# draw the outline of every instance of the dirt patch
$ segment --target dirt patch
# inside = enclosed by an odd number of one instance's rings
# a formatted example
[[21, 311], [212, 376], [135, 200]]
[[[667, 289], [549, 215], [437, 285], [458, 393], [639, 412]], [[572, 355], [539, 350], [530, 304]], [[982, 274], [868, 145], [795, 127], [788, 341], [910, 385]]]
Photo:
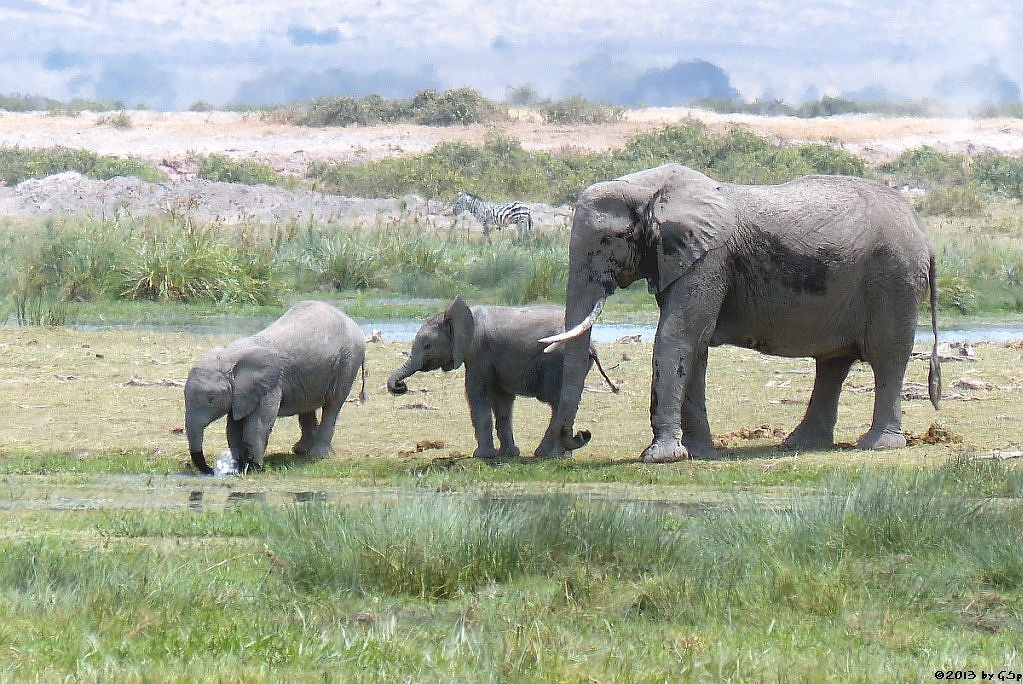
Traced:
[[[0, 215], [11, 218], [58, 217], [127, 217], [176, 216], [203, 223], [216, 222], [232, 224], [245, 223], [336, 222], [367, 227], [392, 225], [398, 221], [415, 222], [428, 230], [480, 230], [480, 224], [469, 214], [454, 217], [449, 203], [409, 195], [394, 199], [369, 199], [345, 197], [302, 189], [288, 189], [264, 185], [249, 185], [191, 179], [152, 184], [133, 177], [120, 177], [107, 180], [93, 180], [74, 172], [65, 172], [41, 179], [29, 179], [12, 188], [0, 187]], [[529, 203], [536, 229], [556, 229], [568, 226], [573, 213], [571, 207]]]

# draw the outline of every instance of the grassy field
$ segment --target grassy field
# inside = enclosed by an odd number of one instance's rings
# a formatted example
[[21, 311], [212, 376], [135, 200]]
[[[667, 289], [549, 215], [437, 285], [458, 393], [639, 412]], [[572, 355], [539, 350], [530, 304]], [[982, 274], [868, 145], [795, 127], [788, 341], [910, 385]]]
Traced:
[[[634, 460], [648, 440], [649, 344], [604, 344], [599, 351], [623, 392], [612, 396], [592, 377], [580, 411], [580, 424], [594, 431], [592, 444], [568, 461], [489, 464], [466, 457], [474, 446], [461, 388], [463, 371], [413, 376], [405, 397], [390, 397], [382, 387], [386, 374], [401, 362], [402, 344], [371, 344], [368, 350], [368, 402], [343, 409], [331, 459], [310, 461], [289, 454], [298, 433], [295, 419], [281, 419], [271, 439], [266, 473], [218, 480], [189, 474], [179, 383], [203, 351], [226, 338], [182, 334], [30, 327], [0, 329], [0, 506], [7, 509], [0, 547], [0, 679], [222, 680], [479, 681], [932, 680], [934, 669], [1023, 669], [1017, 636], [1023, 624], [1022, 472], [1016, 462], [977, 458], [1020, 448], [1023, 349], [978, 344], [975, 360], [943, 364], [947, 398], [939, 414], [920, 399], [905, 402], [905, 429], [921, 438], [936, 420], [946, 425], [916, 446], [888, 453], [778, 451], [781, 435], [799, 421], [812, 381], [812, 364], [728, 348], [711, 352], [708, 409], [722, 459], [651, 467]], [[848, 446], [865, 428], [870, 415], [869, 369], [857, 366], [843, 396], [837, 439]], [[517, 438], [526, 454], [538, 442], [549, 413], [535, 401], [521, 400], [516, 411]], [[227, 447], [221, 425], [208, 430], [208, 453]], [[910, 366], [908, 381], [924, 382], [926, 362]]]

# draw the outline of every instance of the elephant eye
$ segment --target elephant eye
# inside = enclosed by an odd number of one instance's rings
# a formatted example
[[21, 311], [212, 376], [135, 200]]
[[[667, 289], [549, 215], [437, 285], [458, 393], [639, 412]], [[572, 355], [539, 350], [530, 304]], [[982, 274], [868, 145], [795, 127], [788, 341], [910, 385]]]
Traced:
[[432, 347], [431, 343], [428, 343], [424, 344], [424, 349], [429, 349]]

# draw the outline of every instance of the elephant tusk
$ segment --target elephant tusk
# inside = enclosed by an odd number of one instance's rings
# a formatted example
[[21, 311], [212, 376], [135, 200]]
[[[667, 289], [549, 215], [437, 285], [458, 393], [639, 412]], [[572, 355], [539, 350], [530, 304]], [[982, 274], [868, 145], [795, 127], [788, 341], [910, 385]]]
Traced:
[[540, 339], [539, 343], [548, 345], [543, 352], [548, 354], [558, 350], [568, 341], [576, 338], [591, 329], [601, 312], [606, 298], [602, 298], [597, 301], [589, 315], [581, 322], [571, 329], [567, 331]]

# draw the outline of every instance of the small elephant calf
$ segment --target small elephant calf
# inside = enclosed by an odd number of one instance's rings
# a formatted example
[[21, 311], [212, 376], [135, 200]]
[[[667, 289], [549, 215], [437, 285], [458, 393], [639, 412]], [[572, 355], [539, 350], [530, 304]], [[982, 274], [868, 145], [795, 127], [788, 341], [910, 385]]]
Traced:
[[[415, 337], [407, 361], [388, 377], [387, 388], [393, 394], [405, 394], [408, 390], [404, 380], [417, 372], [440, 369], [450, 372], [465, 363], [465, 389], [477, 444], [474, 457], [516, 457], [520, 453], [514, 442], [512, 427], [512, 407], [516, 396], [534, 397], [552, 407], [552, 415], [556, 413], [561, 394], [563, 357], [561, 353], [545, 354], [539, 339], [563, 330], [564, 310], [553, 305], [515, 308], [491, 306], [469, 306], [458, 296], [445, 311], [428, 317]], [[549, 456], [563, 456], [556, 431], [549, 426], [537, 451]], [[614, 393], [618, 390], [604, 372], [591, 345], [590, 355]], [[495, 419], [501, 450], [494, 449], [493, 431]]]
[[[298, 415], [302, 438], [293, 446], [294, 452], [323, 457], [329, 455], [337, 417], [352, 388], [359, 369], [363, 369], [363, 385], [360, 399], [365, 397], [365, 342], [361, 329], [343, 312], [324, 302], [304, 301], [296, 304], [280, 318], [255, 335], [239, 339], [209, 352], [190, 371], [184, 389], [186, 430], [192, 462], [202, 473], [213, 474], [203, 455], [203, 432], [210, 423], [226, 415], [228, 444], [239, 471], [261, 468], [268, 440], [277, 416]], [[318, 421], [316, 409], [323, 409]]]

